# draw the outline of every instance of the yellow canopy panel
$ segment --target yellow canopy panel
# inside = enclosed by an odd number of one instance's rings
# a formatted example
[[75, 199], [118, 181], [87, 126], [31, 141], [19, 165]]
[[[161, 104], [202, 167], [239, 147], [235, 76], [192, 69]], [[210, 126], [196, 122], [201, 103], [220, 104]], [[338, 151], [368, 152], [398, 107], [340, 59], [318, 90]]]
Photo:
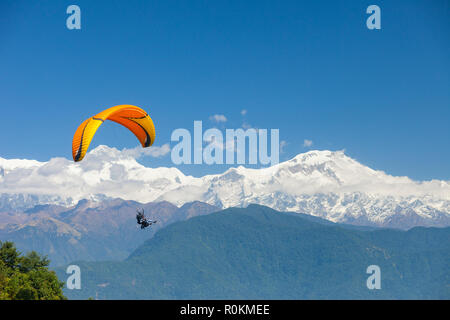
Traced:
[[74, 135], [72, 143], [72, 154], [75, 162], [82, 161], [95, 134], [100, 125], [106, 120], [111, 120], [124, 126], [134, 133], [144, 148], [151, 146], [153, 144], [155, 137], [155, 128], [152, 120], [149, 116], [146, 111], [136, 106], [130, 105], [118, 105], [105, 110], [86, 120], [79, 126]]

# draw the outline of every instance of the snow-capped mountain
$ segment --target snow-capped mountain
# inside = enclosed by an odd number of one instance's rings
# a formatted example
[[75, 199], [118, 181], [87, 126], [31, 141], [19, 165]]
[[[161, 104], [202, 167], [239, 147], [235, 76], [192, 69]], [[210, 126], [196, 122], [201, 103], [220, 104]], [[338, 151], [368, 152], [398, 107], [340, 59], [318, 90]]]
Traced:
[[221, 174], [198, 177], [186, 176], [176, 168], [149, 168], [138, 163], [131, 153], [104, 146], [100, 146], [90, 152], [80, 164], [63, 158], [54, 158], [47, 162], [24, 160], [8, 160], [0, 158], [0, 211], [11, 210], [23, 210], [38, 204], [72, 205], [82, 199], [100, 201], [108, 197], [145, 202], [166, 200], [178, 206], [196, 200], [220, 207], [243, 206], [254, 203], [268, 206], [278, 210], [299, 212], [321, 217], [336, 222], [343, 222], [364, 225], [375, 225], [405, 228], [420, 225], [450, 226], [450, 182], [437, 180], [417, 182], [405, 177], [394, 177], [383, 172], [370, 169], [347, 156], [341, 151], [312, 151], [298, 155], [292, 159], [268, 168], [252, 169], [242, 167], [232, 168]]

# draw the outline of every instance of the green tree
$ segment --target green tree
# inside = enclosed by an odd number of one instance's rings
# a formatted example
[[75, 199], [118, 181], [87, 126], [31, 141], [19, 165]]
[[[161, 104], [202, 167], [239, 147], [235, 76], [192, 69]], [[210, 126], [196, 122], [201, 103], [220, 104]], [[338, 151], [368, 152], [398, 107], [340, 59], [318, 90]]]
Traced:
[[18, 251], [12, 242], [0, 242], [0, 300], [59, 300], [66, 299], [62, 290], [64, 283], [59, 281], [56, 275], [53, 271], [47, 270], [50, 262], [45, 256], [41, 256], [37, 253], [33, 251], [23, 255]]

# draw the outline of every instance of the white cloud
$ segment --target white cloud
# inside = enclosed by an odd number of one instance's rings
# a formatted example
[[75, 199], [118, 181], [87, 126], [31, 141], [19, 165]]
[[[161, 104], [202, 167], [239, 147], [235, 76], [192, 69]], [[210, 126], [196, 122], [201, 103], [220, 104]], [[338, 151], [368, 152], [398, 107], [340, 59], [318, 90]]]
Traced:
[[244, 110], [241, 110], [241, 115], [244, 116], [247, 114], [247, 110], [246, 109], [242, 109]]
[[138, 146], [132, 149], [125, 149], [120, 152], [124, 155], [129, 156], [135, 158], [139, 158], [144, 156], [148, 156], [156, 158], [159, 158], [164, 156], [170, 153], [170, 148], [169, 144], [165, 144], [161, 146], [152, 146], [149, 148], [143, 148], [140, 146]]
[[[136, 157], [144, 155], [161, 156], [169, 152], [168, 146], [164, 145], [159, 147], [152, 147], [142, 153], [133, 149], [120, 150], [104, 146], [100, 146], [90, 151], [83, 161], [76, 163], [64, 158], [53, 158], [46, 162], [0, 159], [0, 169], [4, 170], [0, 178], [0, 194], [29, 195], [42, 197], [42, 203], [55, 203], [55, 199], [61, 199], [60, 203], [73, 204], [82, 199], [89, 199], [102, 194], [108, 197], [115, 197], [143, 202], [158, 201], [165, 199], [180, 205], [188, 201], [197, 200], [227, 206], [241, 206], [253, 202], [276, 207], [278, 205], [307, 203], [310, 196], [316, 194], [334, 194], [336, 215], [358, 207], [351, 205], [365, 194], [374, 206], [369, 208], [375, 216], [388, 211], [377, 211], [381, 204], [389, 211], [404, 203], [422, 202], [425, 209], [434, 212], [450, 213], [450, 182], [437, 180], [421, 182], [417, 182], [405, 177], [394, 177], [380, 171], [373, 170], [348, 157], [341, 151], [312, 151], [298, 155], [290, 160], [264, 169], [252, 169], [243, 167], [233, 168], [224, 173], [199, 177], [186, 176], [175, 167], [168, 168], [164, 167], [154, 168], [146, 167], [136, 161]], [[317, 207], [313, 206], [309, 212], [316, 213]], [[301, 210], [296, 207], [283, 209]], [[156, 148], [153, 154], [149, 152], [152, 148]], [[230, 144], [222, 148], [233, 148]], [[277, 193], [281, 196], [273, 198]], [[282, 199], [289, 199], [285, 203]]]
[[103, 194], [110, 197], [118, 197], [131, 200], [152, 201], [161, 194], [162, 189], [171, 190], [169, 185], [174, 186], [191, 178], [184, 176], [177, 168], [149, 168], [138, 163], [136, 159], [143, 156], [158, 157], [164, 156], [170, 152], [169, 144], [159, 146], [153, 146], [149, 148], [140, 147], [120, 150], [104, 146], [100, 146], [88, 152], [82, 161], [76, 163], [65, 158], [53, 158], [46, 162], [26, 162], [19, 160], [13, 160], [0, 159], [0, 167], [4, 173], [0, 178], [0, 194], [30, 194], [39, 196], [50, 195], [66, 200], [75, 201], [86, 198], [92, 198], [92, 195]]
[[311, 140], [305, 139], [303, 143], [303, 146], [306, 147], [311, 147], [313, 145], [313, 141]]
[[220, 114], [216, 114], [209, 117], [210, 120], [218, 123], [222, 122], [226, 122], [227, 120], [227, 119], [224, 115]]
[[282, 140], [281, 142], [280, 140], [279, 150], [280, 148], [280, 153], [283, 153], [285, 151], [285, 147], [289, 144], [284, 140]]

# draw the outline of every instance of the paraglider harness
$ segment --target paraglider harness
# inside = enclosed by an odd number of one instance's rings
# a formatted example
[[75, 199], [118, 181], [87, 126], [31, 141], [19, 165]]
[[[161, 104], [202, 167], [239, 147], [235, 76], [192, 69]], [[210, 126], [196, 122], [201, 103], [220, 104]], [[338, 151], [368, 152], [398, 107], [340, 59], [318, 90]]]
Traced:
[[142, 211], [137, 210], [137, 216], [136, 214], [137, 223], [141, 225], [141, 229], [143, 229], [157, 222], [158, 221], [153, 221], [146, 218], [144, 214], [144, 210], [142, 208]]

